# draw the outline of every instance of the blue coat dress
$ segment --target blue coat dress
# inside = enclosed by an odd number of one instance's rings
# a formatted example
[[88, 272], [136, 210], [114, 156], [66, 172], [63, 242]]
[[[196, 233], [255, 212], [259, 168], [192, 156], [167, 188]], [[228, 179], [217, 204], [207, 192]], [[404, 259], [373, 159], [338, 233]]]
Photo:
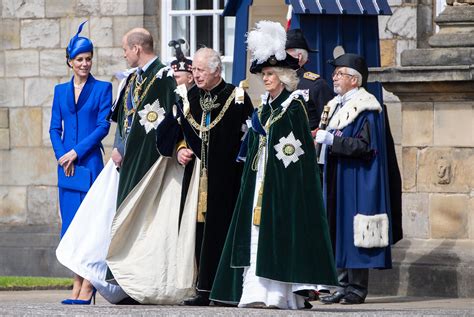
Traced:
[[[112, 103], [112, 87], [111, 83], [100, 81], [89, 75], [78, 100], [75, 104], [73, 78], [68, 82], [60, 84], [55, 87], [50, 126], [50, 137], [55, 155], [57, 160], [73, 148], [78, 156], [75, 162], [75, 166], [83, 166], [91, 171], [92, 183], [104, 167], [101, 149], [103, 149], [101, 141], [108, 133], [111, 124], [106, 120]], [[59, 186], [59, 199], [62, 222], [61, 237], [65, 233], [87, 192], [74, 191]], [[58, 174], [62, 167], [58, 165]]]

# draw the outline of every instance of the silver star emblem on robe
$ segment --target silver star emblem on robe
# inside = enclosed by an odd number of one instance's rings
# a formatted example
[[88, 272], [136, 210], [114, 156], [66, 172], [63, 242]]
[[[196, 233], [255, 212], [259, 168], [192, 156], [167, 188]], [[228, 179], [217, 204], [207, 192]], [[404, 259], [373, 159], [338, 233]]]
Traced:
[[140, 124], [145, 128], [147, 135], [152, 129], [156, 129], [161, 122], [164, 118], [165, 111], [160, 105], [158, 98], [151, 104], [145, 105], [144, 109], [138, 112], [140, 116]]
[[299, 159], [299, 157], [305, 153], [301, 147], [302, 144], [301, 141], [295, 138], [293, 132], [290, 132], [289, 136], [280, 138], [279, 143], [274, 146], [274, 149], [277, 151], [276, 156], [279, 160], [281, 160], [286, 168], [292, 163], [296, 163]]

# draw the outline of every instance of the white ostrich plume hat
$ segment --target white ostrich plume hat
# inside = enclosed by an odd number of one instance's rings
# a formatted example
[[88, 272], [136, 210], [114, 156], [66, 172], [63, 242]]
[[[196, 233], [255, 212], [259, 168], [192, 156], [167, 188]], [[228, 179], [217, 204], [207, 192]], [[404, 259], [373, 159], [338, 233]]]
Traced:
[[251, 53], [251, 62], [255, 61], [259, 64], [263, 63], [273, 56], [279, 61], [285, 60], [286, 56], [285, 46], [286, 40], [286, 34], [285, 30], [281, 24], [277, 22], [263, 20], [258, 22], [257, 21], [255, 28], [250, 31], [247, 36], [248, 49]]

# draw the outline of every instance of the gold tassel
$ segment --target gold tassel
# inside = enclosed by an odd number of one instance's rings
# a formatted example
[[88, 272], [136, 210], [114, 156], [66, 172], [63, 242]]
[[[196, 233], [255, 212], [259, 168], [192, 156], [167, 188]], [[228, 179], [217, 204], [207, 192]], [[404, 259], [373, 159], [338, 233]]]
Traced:
[[202, 223], [206, 222], [205, 221], [205, 216], [207, 209], [207, 193], [208, 183], [207, 170], [205, 167], [202, 171], [200, 178], [199, 187], [198, 212], [197, 210], [197, 222]]
[[254, 209], [253, 222], [253, 223], [255, 226], [259, 226], [261, 221], [261, 211], [263, 192], [263, 182], [260, 187], [257, 200], [257, 204]]

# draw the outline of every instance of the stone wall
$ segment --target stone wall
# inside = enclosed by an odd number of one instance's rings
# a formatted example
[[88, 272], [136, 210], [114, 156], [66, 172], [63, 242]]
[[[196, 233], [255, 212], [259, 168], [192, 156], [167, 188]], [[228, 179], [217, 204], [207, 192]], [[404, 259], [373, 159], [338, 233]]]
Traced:
[[[122, 34], [134, 27], [147, 27], [157, 41], [155, 46], [159, 47], [159, 0], [30, 0], [26, 1], [0, 0], [0, 275], [27, 275], [66, 276], [71, 274], [57, 262], [54, 252], [59, 240], [60, 224], [57, 189], [56, 162], [49, 138], [49, 126], [54, 86], [59, 83], [69, 81], [72, 74], [65, 62], [65, 48], [81, 22], [88, 20], [81, 34], [92, 39], [94, 46], [92, 74], [99, 79], [112, 82], [115, 94], [118, 83], [113, 74], [126, 68], [121, 46]], [[109, 159], [115, 127], [112, 125], [109, 135], [103, 142], [106, 151], [105, 160]]]
[[[54, 87], [58, 83], [68, 81], [72, 74], [65, 62], [65, 48], [81, 22], [88, 20], [81, 35], [90, 37], [94, 44], [94, 55], [92, 73], [96, 78], [113, 82], [115, 91], [117, 82], [114, 78], [114, 73], [127, 67], [122, 55], [121, 40], [123, 35], [129, 28], [147, 25], [157, 35], [155, 1], [115, 0], [78, 0], [72, 1], [50, 0], [32, 0], [28, 1], [2, 0], [0, 6], [1, 17], [0, 22], [0, 169], [0, 224], [19, 225], [23, 224], [34, 225], [58, 223], [58, 203], [56, 186], [56, 164], [49, 138], [49, 125]], [[113, 133], [103, 141], [109, 152]], [[144, 14], [145, 8], [148, 14]]]

